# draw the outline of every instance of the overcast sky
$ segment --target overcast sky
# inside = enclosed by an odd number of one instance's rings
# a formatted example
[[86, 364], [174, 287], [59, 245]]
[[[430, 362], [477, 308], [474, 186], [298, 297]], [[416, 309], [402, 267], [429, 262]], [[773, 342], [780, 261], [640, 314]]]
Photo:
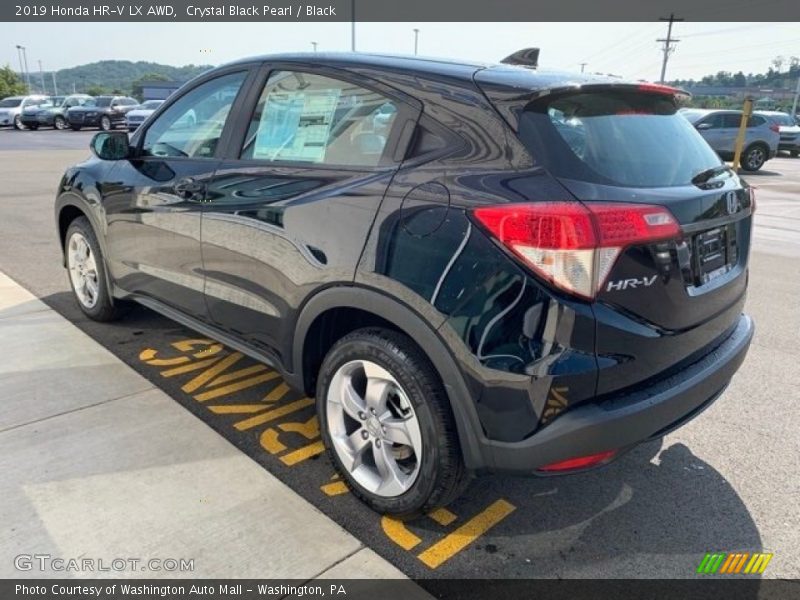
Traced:
[[[21, 23], [0, 23], [0, 63], [19, 69], [16, 44], [26, 46], [30, 72], [37, 72], [40, 59], [45, 70], [64, 68], [104, 59], [146, 60], [173, 65], [196, 63], [220, 64], [244, 56], [286, 51], [311, 51], [311, 41], [317, 42], [319, 50], [346, 51], [350, 49], [350, 23]], [[496, 61], [520, 48], [535, 46], [541, 47], [540, 66], [579, 71], [581, 62], [587, 62], [586, 72], [612, 73], [628, 78], [658, 80], [661, 62], [660, 45], [654, 40], [667, 32], [665, 22], [635, 23], [360, 23], [356, 25], [357, 51], [413, 53], [413, 28], [419, 28], [419, 55]], [[681, 23], [674, 24], [673, 35], [681, 40], [670, 60], [667, 79], [697, 78], [719, 71], [765, 72], [775, 56], [800, 56], [800, 29], [796, 23]]]

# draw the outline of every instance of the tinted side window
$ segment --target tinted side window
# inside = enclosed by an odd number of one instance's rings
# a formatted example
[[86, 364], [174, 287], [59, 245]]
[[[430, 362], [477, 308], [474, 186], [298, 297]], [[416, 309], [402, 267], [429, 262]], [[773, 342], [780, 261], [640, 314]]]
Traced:
[[397, 105], [384, 96], [351, 83], [311, 74], [284, 71], [272, 73], [262, 93], [253, 115], [241, 154], [241, 158], [271, 161], [286, 161], [351, 166], [375, 166], [379, 164], [397, 112]]
[[739, 128], [741, 121], [741, 115], [735, 114], [722, 114], [723, 120], [723, 128]]
[[246, 71], [241, 71], [216, 78], [199, 85], [181, 97], [159, 116], [146, 131], [142, 146], [143, 155], [154, 156], [191, 157], [208, 158], [213, 157], [227, 117], [231, 107], [246, 76]]

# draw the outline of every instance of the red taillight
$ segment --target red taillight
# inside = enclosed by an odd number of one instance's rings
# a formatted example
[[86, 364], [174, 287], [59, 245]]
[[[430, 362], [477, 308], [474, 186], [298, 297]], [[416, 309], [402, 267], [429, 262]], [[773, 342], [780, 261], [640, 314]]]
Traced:
[[577, 202], [543, 202], [532, 204], [512, 204], [475, 209], [474, 215], [489, 231], [492, 235], [518, 256], [539, 275], [565, 291], [591, 299], [603, 285], [617, 258], [625, 247], [675, 238], [680, 234], [680, 227], [668, 210], [658, 206], [617, 203], [593, 203], [585, 205]]
[[780, 133], [780, 126], [774, 123], [769, 126], [770, 130], [776, 133]]
[[637, 85], [637, 90], [646, 93], [653, 93], [667, 95], [671, 96], [677, 94], [686, 93], [682, 90], [671, 86], [653, 83], [646, 83]]
[[538, 468], [537, 471], [548, 472], [560, 472], [572, 470], [582, 469], [603, 464], [611, 460], [616, 454], [616, 450], [610, 450], [594, 454], [573, 458], [549, 464]]

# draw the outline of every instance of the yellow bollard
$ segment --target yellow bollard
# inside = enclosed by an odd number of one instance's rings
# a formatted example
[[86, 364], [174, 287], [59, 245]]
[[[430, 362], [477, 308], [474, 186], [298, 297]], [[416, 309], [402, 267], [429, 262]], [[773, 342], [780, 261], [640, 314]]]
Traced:
[[744, 103], [743, 108], [743, 112], [736, 140], [734, 157], [732, 167], [738, 173], [740, 166], [741, 155], [745, 139], [746, 131], [749, 119], [751, 117], [753, 110], [753, 101], [752, 97], [746, 97]]

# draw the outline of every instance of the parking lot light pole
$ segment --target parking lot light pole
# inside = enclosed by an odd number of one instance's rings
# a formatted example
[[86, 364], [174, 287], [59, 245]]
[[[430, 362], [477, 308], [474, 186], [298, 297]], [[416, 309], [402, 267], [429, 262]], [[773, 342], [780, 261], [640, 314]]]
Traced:
[[311, 43], [313, 50], [314, 53], [318, 52], [317, 51], [318, 42], [312, 41]]
[[56, 96], [58, 96], [58, 91], [55, 70], [51, 72], [53, 82], [54, 94]]
[[416, 56], [418, 53], [418, 43], [419, 31], [418, 27], [413, 29], [414, 35], [414, 55]]
[[45, 80], [43, 72], [42, 64], [42, 60], [38, 60], [38, 64], [40, 73], [40, 77], [42, 89], [42, 93], [45, 94], [47, 93], [45, 84]]
[[800, 95], [800, 78], [799, 76], [794, 96], [791, 115], [794, 119], [797, 113], [798, 99]]
[[23, 61], [23, 57], [22, 53], [24, 49], [24, 47], [20, 45], [16, 45], [18, 52], [19, 61], [20, 65], [20, 75], [26, 85], [26, 92], [30, 93], [29, 83], [27, 80], [25, 69]]
[[26, 82], [29, 95], [32, 91], [30, 77], [29, 67], [27, 61], [27, 54], [26, 47], [22, 46], [22, 53], [24, 61], [25, 73]]

